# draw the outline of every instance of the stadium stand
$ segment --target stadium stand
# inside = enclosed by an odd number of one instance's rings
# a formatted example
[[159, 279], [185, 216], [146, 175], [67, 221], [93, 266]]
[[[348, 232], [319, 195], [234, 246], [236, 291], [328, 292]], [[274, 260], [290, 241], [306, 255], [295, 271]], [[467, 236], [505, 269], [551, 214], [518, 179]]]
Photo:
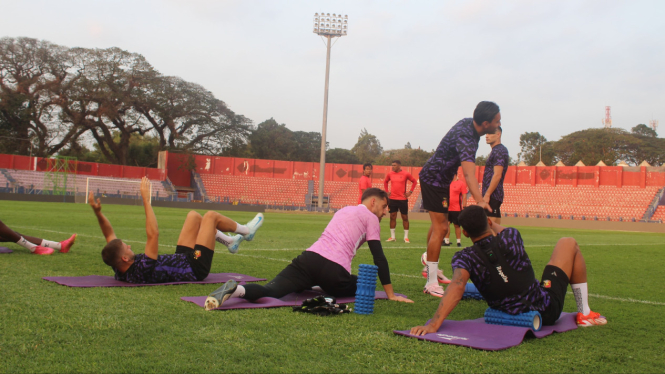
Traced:
[[657, 221], [661, 221], [661, 223], [665, 223], [665, 205], [661, 205], [660, 207], [659, 205], [655, 212], [651, 218], [651, 220]]
[[287, 179], [254, 177], [221, 175], [201, 174], [201, 179], [204, 185], [207, 196], [210, 200], [215, 201], [249, 204], [274, 205], [287, 205], [297, 207], [306, 207], [305, 195], [307, 194], [307, 187], [308, 181]]
[[[341, 182], [331, 181], [324, 184], [324, 195], [329, 196], [330, 208], [337, 209], [350, 205], [356, 205], [358, 201], [359, 191], [358, 182]], [[413, 194], [409, 199], [409, 211], [413, 210], [416, 201], [420, 192], [420, 186], [418, 183]], [[373, 182], [372, 187], [383, 189], [384, 187], [383, 183], [377, 182]], [[314, 192], [318, 191], [318, 181], [314, 181]], [[408, 186], [410, 187], [410, 182]]]

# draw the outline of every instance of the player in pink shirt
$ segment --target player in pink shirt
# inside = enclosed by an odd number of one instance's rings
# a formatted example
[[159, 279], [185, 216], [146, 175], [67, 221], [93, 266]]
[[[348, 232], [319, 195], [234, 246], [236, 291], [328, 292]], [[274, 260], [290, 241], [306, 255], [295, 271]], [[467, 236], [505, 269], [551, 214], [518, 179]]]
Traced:
[[333, 217], [319, 239], [309, 248], [297, 257], [271, 281], [264, 285], [252, 284], [239, 285], [234, 281], [230, 281], [209, 295], [206, 301], [206, 309], [214, 309], [232, 297], [238, 297], [253, 301], [262, 297], [280, 298], [290, 293], [308, 290], [317, 285], [326, 293], [335, 297], [355, 296], [358, 276], [351, 274], [351, 263], [361, 245], [367, 242], [375, 264], [378, 268], [378, 277], [390, 301], [413, 302], [406, 298], [395, 295], [391, 282], [388, 262], [383, 252], [380, 240], [380, 220], [386, 213], [387, 203], [387, 193], [377, 188], [367, 188], [363, 194], [361, 204], [340, 209]]
[[360, 192], [359, 195], [358, 204], [362, 204], [362, 198], [363, 192], [367, 189], [372, 187], [371, 176], [372, 170], [373, 168], [371, 163], [367, 163], [363, 165], [363, 174], [359, 181], [359, 188]]

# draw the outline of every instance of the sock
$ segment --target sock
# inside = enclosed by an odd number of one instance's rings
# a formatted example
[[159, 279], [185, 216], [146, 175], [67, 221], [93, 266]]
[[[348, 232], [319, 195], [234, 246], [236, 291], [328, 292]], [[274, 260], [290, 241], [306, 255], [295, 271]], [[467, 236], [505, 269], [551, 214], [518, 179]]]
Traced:
[[395, 236], [395, 229], [390, 229], [391, 234], [391, 238], [393, 238], [394, 240]]
[[408, 239], [408, 230], [404, 230], [404, 239]]
[[588, 303], [588, 288], [587, 283], [580, 283], [576, 284], [570, 284], [576, 301], [578, 312], [584, 315], [588, 315], [591, 311]]
[[21, 236], [19, 240], [15, 243], [25, 248], [31, 250], [29, 251], [34, 252], [36, 249], [37, 245], [34, 244], [28, 241], [24, 238]]
[[457, 239], [457, 243], [460, 244], [461, 243], [461, 239]]
[[216, 237], [216, 241], [217, 241], [222, 244], [223, 244], [228, 247], [231, 243], [233, 240], [234, 239], [226, 235], [222, 232], [218, 230], [217, 229]]
[[450, 243], [449, 238], [444, 238], [444, 242], [447, 244], [449, 244]]
[[44, 239], [43, 239], [41, 244], [39, 244], [43, 247], [52, 248], [56, 250], [60, 250], [61, 249], [61, 245], [59, 242], [55, 242]]
[[249, 230], [247, 226], [236, 223], [237, 225], [237, 229], [236, 227], [235, 233], [243, 235], [247, 235], [249, 234]]
[[426, 262], [427, 274], [427, 281], [426, 285], [433, 284], [431, 283], [438, 284], [437, 276], [438, 268], [438, 262], [432, 262], [428, 261]]
[[233, 298], [241, 298], [245, 296], [245, 290], [244, 286], [240, 285], [238, 285], [236, 290], [235, 291], [231, 296]]

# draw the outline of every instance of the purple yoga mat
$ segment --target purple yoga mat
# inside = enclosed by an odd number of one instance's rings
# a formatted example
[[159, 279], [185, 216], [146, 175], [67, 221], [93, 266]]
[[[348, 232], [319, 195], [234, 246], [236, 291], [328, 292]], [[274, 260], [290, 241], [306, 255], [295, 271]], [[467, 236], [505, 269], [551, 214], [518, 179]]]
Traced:
[[76, 277], [43, 277], [43, 279], [67, 286], [72, 287], [129, 287], [152, 286], [187, 284], [205, 284], [224, 283], [232, 279], [241, 282], [252, 282], [265, 281], [265, 278], [257, 278], [246, 275], [234, 273], [211, 273], [204, 281], [189, 281], [151, 284], [134, 284], [116, 280], [110, 276], [93, 275]]
[[[265, 297], [252, 302], [239, 298], [232, 298], [226, 301], [223, 306], [215, 309], [216, 310], [245, 309], [284, 307], [300, 305], [304, 300], [323, 294], [319, 291], [308, 290], [301, 293], [292, 293], [287, 295], [280, 299]], [[181, 297], [182, 300], [191, 302], [201, 307], [204, 307], [206, 296], [198, 296], [196, 297]], [[351, 303], [355, 302], [355, 297], [341, 297], [337, 299], [337, 303]], [[382, 291], [375, 291], [375, 299], [387, 299], [386, 293]], [[395, 295], [406, 297], [404, 294], [397, 294]]]
[[13, 253], [13, 251], [6, 247], [0, 247], [0, 253]]
[[392, 331], [396, 334], [438, 343], [456, 345], [489, 351], [502, 350], [519, 345], [527, 335], [542, 338], [556, 332], [560, 333], [576, 329], [577, 327], [575, 319], [577, 313], [562, 313], [558, 321], [553, 326], [543, 326], [540, 331], [536, 332], [529, 328], [521, 327], [486, 324], [483, 318], [472, 320], [457, 321], [445, 320], [437, 332], [419, 336], [410, 335], [409, 330], [397, 331]]

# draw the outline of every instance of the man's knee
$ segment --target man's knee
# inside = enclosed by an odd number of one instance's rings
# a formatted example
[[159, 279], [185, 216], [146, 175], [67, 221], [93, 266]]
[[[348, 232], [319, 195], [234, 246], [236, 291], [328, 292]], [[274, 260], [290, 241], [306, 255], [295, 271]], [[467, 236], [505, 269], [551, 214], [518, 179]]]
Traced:
[[408, 216], [407, 214], [402, 214], [401, 216], [403, 221], [406, 222], [408, 222], [409, 221]]
[[572, 237], [562, 237], [564, 238], [560, 238], [556, 245], [559, 245], [567, 247], [579, 249], [579, 247], [577, 241]]
[[213, 211], [207, 211], [204, 215], [202, 219], [203, 222], [217, 222], [222, 217], [220, 213]]
[[189, 220], [195, 221], [199, 221], [202, 219], [201, 215], [197, 212], [193, 210], [192, 209], [189, 213], [188, 211], [187, 218]]

